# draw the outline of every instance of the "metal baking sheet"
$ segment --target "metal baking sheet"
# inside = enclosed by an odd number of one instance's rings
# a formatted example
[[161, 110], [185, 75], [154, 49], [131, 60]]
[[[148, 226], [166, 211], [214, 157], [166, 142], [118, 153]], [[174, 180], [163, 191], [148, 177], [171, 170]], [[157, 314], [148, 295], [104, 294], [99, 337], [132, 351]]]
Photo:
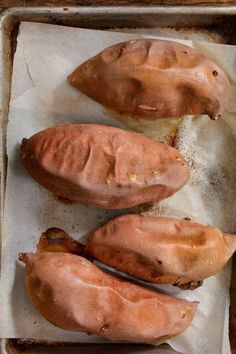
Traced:
[[[6, 137], [6, 127], [8, 119], [8, 106], [10, 97], [12, 65], [19, 24], [21, 21], [42, 22], [77, 27], [101, 29], [125, 29], [131, 31], [139, 29], [147, 33], [162, 33], [162, 35], [187, 39], [197, 38], [218, 43], [236, 44], [236, 6], [222, 7], [180, 6], [172, 7], [82, 7], [60, 8], [15, 8], [9, 9], [2, 13], [0, 28], [1, 28], [2, 72], [1, 71], [2, 81], [0, 89], [2, 97], [2, 112], [1, 116], [2, 130], [1, 163], [1, 205], [3, 206], [5, 179], [7, 171], [7, 161], [5, 141]], [[40, 342], [32, 340], [16, 339], [7, 340], [1, 339], [1, 353], [7, 354], [14, 353], [86, 353], [90, 354], [115, 352], [113, 353], [153, 353], [154, 349], [148, 345], [119, 344], [93, 345], [44, 342]], [[231, 344], [233, 354], [236, 343], [235, 335], [236, 329], [235, 283], [232, 281], [231, 298]], [[156, 353], [164, 354], [170, 347], [163, 346], [159, 349], [155, 348]], [[234, 267], [232, 279], [233, 281], [235, 274], [235, 267]], [[2, 206], [0, 214], [4, 211]]]

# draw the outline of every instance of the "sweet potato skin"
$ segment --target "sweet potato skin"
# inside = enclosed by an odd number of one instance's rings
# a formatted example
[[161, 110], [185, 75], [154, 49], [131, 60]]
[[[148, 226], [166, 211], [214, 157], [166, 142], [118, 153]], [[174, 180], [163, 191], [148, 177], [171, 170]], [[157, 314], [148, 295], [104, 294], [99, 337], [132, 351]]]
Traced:
[[69, 77], [69, 83], [96, 101], [118, 112], [151, 119], [197, 114], [207, 114], [213, 119], [217, 119], [224, 110], [229, 97], [230, 85], [226, 74], [214, 63], [192, 48], [172, 41], [149, 39], [138, 39], [112, 45], [79, 66]]
[[200, 285], [202, 280], [216, 273], [224, 266], [236, 249], [236, 236], [223, 234], [220, 230], [214, 227], [205, 226], [190, 221], [167, 217], [158, 217], [135, 215], [130, 214], [114, 218], [109, 221], [101, 227], [90, 234], [86, 248], [88, 253], [100, 261], [123, 272], [151, 283], [168, 284], [176, 285], [184, 289], [193, 289], [195, 286]]
[[94, 206], [113, 209], [126, 208], [146, 202], [160, 200], [168, 197], [180, 189], [187, 181], [189, 177], [189, 167], [180, 153], [174, 148], [148, 138], [141, 134], [103, 125], [65, 125], [52, 127], [36, 134], [28, 140], [24, 139], [21, 148], [21, 157], [26, 168], [30, 174], [35, 180], [53, 193], [56, 197], [69, 203], [81, 203]]
[[56, 326], [67, 330], [87, 332], [100, 335], [111, 340], [124, 340], [136, 342], [156, 343], [158, 340], [162, 340], [178, 334], [187, 328], [192, 322], [197, 306], [197, 302], [190, 302], [165, 295], [128, 282], [107, 274], [89, 261], [81, 257], [65, 253], [29, 253], [20, 255], [20, 259], [26, 264], [25, 273], [25, 284], [28, 295], [33, 304], [45, 318]]

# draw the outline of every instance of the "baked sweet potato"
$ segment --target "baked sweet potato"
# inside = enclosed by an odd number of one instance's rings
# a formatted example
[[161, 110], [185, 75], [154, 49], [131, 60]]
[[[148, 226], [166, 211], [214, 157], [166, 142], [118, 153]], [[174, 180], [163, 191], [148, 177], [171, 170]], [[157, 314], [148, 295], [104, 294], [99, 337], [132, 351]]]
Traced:
[[185, 160], [176, 149], [146, 137], [144, 135], [104, 125], [85, 125], [63, 125], [50, 128], [36, 134], [29, 139], [23, 139], [21, 150], [21, 157], [26, 168], [30, 174], [35, 180], [53, 193], [58, 200], [68, 203], [81, 203], [94, 206], [113, 209], [126, 208], [146, 202], [160, 200], [168, 197], [176, 192], [185, 184], [189, 177], [189, 168]]
[[101, 227], [90, 234], [87, 244], [86, 250], [90, 255], [104, 263], [116, 269], [148, 282], [162, 284], [172, 284], [184, 289], [193, 289], [202, 283], [202, 280], [218, 272], [228, 261], [236, 249], [236, 235], [223, 234], [218, 228], [202, 225], [191, 221], [167, 217], [158, 217], [135, 215], [125, 215], [119, 217], [113, 218]]
[[100, 335], [111, 340], [124, 340], [136, 342], [155, 343], [181, 333], [191, 324], [197, 307], [197, 302], [191, 302], [165, 295], [125, 281], [108, 274], [101, 270], [95, 265], [84, 258], [66, 253], [26, 253], [20, 255], [20, 259], [26, 264], [25, 273], [25, 284], [28, 295], [32, 303], [47, 320], [56, 326], [66, 330], [87, 332]]
[[191, 47], [171, 41], [151, 39], [138, 39], [112, 45], [79, 66], [69, 77], [69, 83], [96, 101], [118, 112], [151, 119], [188, 115], [207, 114], [213, 119], [217, 119], [224, 110], [229, 97], [230, 85], [226, 74], [214, 63]]

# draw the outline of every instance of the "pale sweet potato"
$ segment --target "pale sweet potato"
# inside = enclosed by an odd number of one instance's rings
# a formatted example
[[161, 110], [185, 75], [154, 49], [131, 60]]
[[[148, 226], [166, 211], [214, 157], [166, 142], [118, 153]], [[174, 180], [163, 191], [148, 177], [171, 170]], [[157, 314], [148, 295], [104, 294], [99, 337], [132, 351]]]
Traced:
[[161, 200], [170, 196], [180, 189], [187, 181], [189, 177], [189, 168], [185, 160], [176, 149], [146, 137], [144, 135], [104, 125], [85, 125], [65, 125], [52, 127], [36, 134], [29, 139], [23, 139], [21, 150], [21, 157], [26, 168], [30, 174], [35, 180], [53, 193], [59, 200], [70, 203], [82, 203], [99, 207], [115, 209], [131, 207], [145, 202]]
[[92, 256], [104, 263], [116, 269], [151, 283], [166, 284], [172, 284], [185, 289], [192, 289], [201, 284], [202, 280], [216, 273], [225, 265], [236, 250], [236, 235], [223, 234], [219, 229], [215, 227], [205, 226], [188, 220], [184, 220], [162, 216], [158, 217], [135, 215], [125, 215], [112, 219], [102, 226], [90, 234], [86, 247], [86, 251]]
[[97, 334], [112, 340], [124, 340], [136, 342], [155, 343], [181, 333], [191, 324], [197, 307], [197, 302], [191, 302], [165, 295], [125, 281], [108, 274], [101, 270], [95, 265], [84, 258], [66, 253], [27, 253], [20, 255], [20, 259], [26, 264], [25, 273], [25, 284], [28, 295], [33, 304], [45, 318], [56, 326], [67, 330], [88, 332], [92, 334]]
[[189, 115], [207, 114], [213, 119], [217, 119], [225, 109], [229, 97], [230, 85], [227, 76], [217, 65], [191, 47], [171, 41], [150, 39], [138, 39], [112, 45], [79, 66], [69, 77], [69, 83], [96, 101], [118, 112], [151, 119]]

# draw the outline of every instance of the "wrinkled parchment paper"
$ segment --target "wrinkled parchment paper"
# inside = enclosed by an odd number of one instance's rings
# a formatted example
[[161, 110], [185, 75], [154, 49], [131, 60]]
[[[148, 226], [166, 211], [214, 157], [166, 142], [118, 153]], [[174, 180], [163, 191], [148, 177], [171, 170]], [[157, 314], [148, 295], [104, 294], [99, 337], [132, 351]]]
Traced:
[[[12, 86], [8, 130], [8, 164], [4, 219], [1, 291], [0, 311], [2, 320], [0, 324], [0, 336], [4, 338], [17, 337], [64, 341], [93, 342], [107, 342], [100, 337], [61, 330], [48, 323], [32, 306], [26, 296], [23, 281], [23, 267], [17, 260], [19, 252], [34, 251], [41, 232], [52, 226], [62, 228], [75, 237], [80, 238], [112, 216], [123, 213], [125, 211], [106, 211], [81, 205], [71, 206], [64, 206], [56, 202], [48, 191], [39, 186], [25, 171], [19, 157], [19, 149], [22, 138], [29, 137], [36, 132], [55, 124], [68, 123], [99, 123], [131, 128], [154, 138], [161, 138], [177, 124], [180, 125], [177, 146], [190, 162], [192, 176], [187, 185], [179, 192], [172, 197], [143, 211], [145, 213], [173, 215], [179, 217], [189, 217], [196, 221], [217, 226], [226, 232], [236, 231], [233, 221], [235, 219], [236, 149], [236, 47], [223, 45], [177, 40], [196, 48], [218, 63], [227, 73], [232, 85], [232, 96], [226, 111], [220, 121], [211, 121], [207, 116], [195, 117], [188, 117], [184, 119], [153, 122], [118, 117], [67, 84], [66, 78], [78, 65], [107, 46], [125, 40], [141, 37], [143, 35], [81, 29], [34, 23], [21, 23], [14, 60]], [[228, 335], [228, 320], [230, 269], [229, 264], [218, 274], [204, 281], [204, 285], [195, 291], [183, 291], [171, 286], [159, 286], [171, 294], [191, 300], [199, 300], [200, 304], [192, 326], [182, 334], [167, 342], [177, 351], [190, 354], [230, 354]], [[149, 352], [161, 353], [161, 349], [155, 348]]]

